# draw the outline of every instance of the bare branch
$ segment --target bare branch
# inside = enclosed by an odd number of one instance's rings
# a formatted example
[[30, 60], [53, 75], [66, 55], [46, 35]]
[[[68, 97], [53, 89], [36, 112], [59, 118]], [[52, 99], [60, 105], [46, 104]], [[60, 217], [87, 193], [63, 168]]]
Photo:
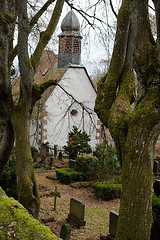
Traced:
[[44, 49], [48, 43], [51, 38], [52, 35], [55, 30], [56, 27], [60, 17], [64, 3], [64, 0], [57, 0], [54, 10], [52, 14], [52, 16], [48, 25], [47, 29], [43, 32], [41, 34], [39, 42], [31, 59], [31, 62], [34, 70], [35, 70], [38, 63], [42, 55]]
[[114, 14], [117, 19], [117, 14], [114, 9], [113, 5], [112, 0], [110, 0], [110, 4], [112, 11]]

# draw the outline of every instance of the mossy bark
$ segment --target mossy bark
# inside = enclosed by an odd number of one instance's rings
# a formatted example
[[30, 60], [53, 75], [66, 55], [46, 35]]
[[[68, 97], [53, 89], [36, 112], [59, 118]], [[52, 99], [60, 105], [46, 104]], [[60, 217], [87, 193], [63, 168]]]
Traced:
[[37, 220], [33, 218], [23, 206], [17, 201], [12, 198], [8, 198], [1, 188], [0, 189], [0, 226], [1, 228], [0, 237], [2, 240], [11, 239], [40, 240], [60, 240], [60, 238], [59, 238], [55, 235], [46, 227]]
[[18, 199], [21, 204], [36, 218], [38, 218], [40, 205], [40, 198], [38, 190], [34, 172], [33, 161], [31, 154], [30, 143], [30, 119], [29, 114], [27, 110], [27, 106], [22, 106], [24, 107], [19, 107], [15, 109], [12, 120], [15, 133], [16, 149], [16, 170], [17, 174], [18, 190]]
[[[153, 169], [153, 151], [156, 140], [160, 131], [159, 122], [160, 124], [160, 103], [159, 84], [160, 80], [159, 73], [159, 57], [158, 46], [155, 42], [152, 35], [148, 15], [148, 0], [137, 1], [123, 0], [117, 19], [117, 30], [113, 54], [109, 69], [106, 75], [99, 81], [95, 109], [99, 117], [106, 127], [108, 127], [114, 140], [117, 150], [119, 159], [122, 165], [122, 193], [120, 207], [120, 213], [116, 240], [141, 240], [139, 239], [149, 240], [152, 221], [152, 205], [151, 201], [152, 197]], [[135, 81], [133, 71], [136, 71], [137, 77], [137, 81]]]

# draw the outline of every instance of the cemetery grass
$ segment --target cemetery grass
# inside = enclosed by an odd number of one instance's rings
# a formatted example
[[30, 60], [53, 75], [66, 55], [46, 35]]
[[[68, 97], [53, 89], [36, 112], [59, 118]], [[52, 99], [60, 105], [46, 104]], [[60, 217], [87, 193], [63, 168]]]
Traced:
[[[61, 184], [58, 180], [52, 180], [45, 177], [50, 174], [55, 174], [54, 171], [50, 173], [46, 172], [42, 172], [36, 173], [36, 176], [40, 192], [41, 198], [41, 203], [39, 220], [44, 222], [45, 221], [49, 222], [44, 223], [51, 231], [59, 237], [60, 235], [60, 231], [61, 227], [66, 221], [69, 211], [70, 198], [74, 197], [84, 202], [85, 206], [85, 214], [86, 226], [84, 227], [78, 228], [73, 225], [69, 223], [71, 227], [71, 240], [76, 240], [80, 239], [87, 240], [96, 240], [100, 239], [100, 235], [107, 235], [109, 228], [109, 215], [110, 211], [114, 211], [118, 212], [119, 208], [119, 203], [120, 203], [119, 199], [109, 201], [105, 201], [96, 198], [91, 188], [87, 186], [87, 188], [82, 185], [81, 187], [75, 187], [68, 185]], [[61, 197], [57, 198], [56, 211], [54, 211], [54, 198], [51, 194], [55, 189], [56, 185], [60, 193]]]

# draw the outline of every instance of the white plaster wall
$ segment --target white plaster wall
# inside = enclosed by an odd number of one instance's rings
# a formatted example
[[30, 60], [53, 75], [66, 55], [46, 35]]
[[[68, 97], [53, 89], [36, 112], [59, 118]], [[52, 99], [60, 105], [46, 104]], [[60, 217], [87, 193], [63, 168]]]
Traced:
[[[61, 89], [57, 86], [49, 97], [46, 102], [47, 107], [46, 109], [48, 114], [47, 119], [47, 140], [52, 148], [56, 144], [60, 146], [64, 146], [68, 140], [68, 132], [72, 130], [74, 124], [80, 129], [84, 129], [90, 135], [91, 139], [90, 145], [95, 148], [96, 144], [96, 132], [97, 116], [93, 110], [94, 108], [96, 93], [92, 86], [84, 69], [82, 68], [68, 68], [61, 81], [60, 80], [60, 85], [71, 95], [78, 101], [83, 104], [89, 113], [85, 111], [83, 113], [82, 107], [69, 96]], [[73, 117], [72, 118], [70, 113], [72, 109], [78, 109], [78, 115]]]

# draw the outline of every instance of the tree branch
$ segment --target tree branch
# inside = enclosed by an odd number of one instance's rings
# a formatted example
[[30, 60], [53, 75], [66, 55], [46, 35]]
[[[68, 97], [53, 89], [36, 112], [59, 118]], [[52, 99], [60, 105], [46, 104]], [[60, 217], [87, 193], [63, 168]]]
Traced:
[[32, 27], [37, 23], [39, 19], [42, 15], [53, 2], [55, 2], [55, 0], [48, 0], [42, 7], [34, 16], [30, 21], [30, 28], [34, 28]]
[[110, 0], [110, 4], [112, 11], [116, 18], [117, 18], [117, 14], [114, 9], [113, 5], [112, 0]]
[[[55, 0], [48, 0], [42, 7], [33, 17], [30, 21], [30, 32], [31, 30], [38, 21], [39, 19], [47, 9]], [[11, 61], [13, 61], [17, 54], [17, 44], [14, 49], [13, 49], [10, 57]]]
[[31, 63], [33, 67], [34, 71], [35, 70], [40, 59], [42, 55], [44, 49], [48, 43], [51, 38], [52, 35], [55, 30], [56, 27], [60, 17], [64, 3], [64, 0], [57, 0], [55, 7], [53, 12], [49, 23], [47, 29], [43, 32], [41, 33], [39, 41], [33, 55], [31, 59]]
[[39, 85], [38, 85], [34, 83], [32, 89], [32, 109], [33, 107], [38, 100], [40, 100], [42, 95], [45, 91], [47, 89], [51, 86], [56, 85], [57, 85], [57, 79], [53, 80], [49, 80]]

